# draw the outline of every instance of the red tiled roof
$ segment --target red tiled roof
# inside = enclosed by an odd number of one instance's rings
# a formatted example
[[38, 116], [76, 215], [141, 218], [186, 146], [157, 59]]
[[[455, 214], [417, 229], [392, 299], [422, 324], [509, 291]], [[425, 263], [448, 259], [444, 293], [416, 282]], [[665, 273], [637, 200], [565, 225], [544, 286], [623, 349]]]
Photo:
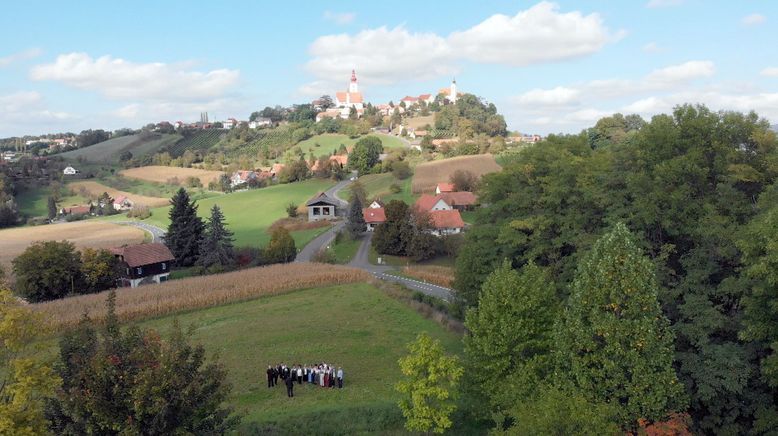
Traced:
[[419, 99], [416, 97], [410, 96], [406, 96], [400, 101], [411, 102], [415, 102]]
[[431, 211], [429, 212], [431, 223], [436, 229], [451, 228], [464, 228], [464, 223], [458, 210], [440, 210], [438, 211]]
[[440, 196], [445, 202], [452, 206], [471, 206], [476, 204], [477, 200], [476, 196], [472, 192], [464, 191], [458, 191], [456, 192], [443, 192]]
[[75, 207], [68, 208], [64, 208], [64, 212], [67, 214], [76, 214], [78, 215], [83, 214], [87, 214], [90, 212], [91, 208], [90, 206], [73, 206]]
[[363, 216], [366, 223], [383, 223], [386, 221], [385, 212], [384, 208], [364, 208], [363, 211]]
[[446, 192], [454, 192], [455, 190], [454, 184], [450, 183], [444, 183], [442, 182], [437, 184], [437, 188], [439, 189], [441, 193]]
[[419, 100], [426, 100], [430, 99], [431, 95], [432, 94], [423, 94], [418, 97]]
[[427, 194], [422, 194], [419, 198], [415, 203], [415, 206], [419, 208], [424, 211], [431, 211], [434, 205], [440, 200], [444, 198], [440, 195], [435, 195], [435, 196]]
[[123, 195], [120, 195], [115, 198], [113, 203], [116, 204], [120, 205], [125, 201], [127, 200], [127, 197]]
[[285, 167], [285, 164], [278, 163], [274, 163], [271, 168], [270, 173], [274, 175], [278, 175]]
[[330, 157], [330, 161], [334, 161], [345, 167], [348, 163], [348, 155], [335, 155]]
[[349, 103], [363, 103], [363, 97], [361, 92], [357, 92], [351, 93], [343, 91], [339, 92], [336, 92], [336, 98], [338, 102], [345, 103], [347, 100], [347, 94], [349, 99]]
[[144, 244], [133, 245], [115, 248], [111, 250], [115, 255], [121, 256], [123, 261], [130, 267], [137, 267], [157, 263], [173, 261], [175, 259], [168, 247], [161, 243], [150, 243]]

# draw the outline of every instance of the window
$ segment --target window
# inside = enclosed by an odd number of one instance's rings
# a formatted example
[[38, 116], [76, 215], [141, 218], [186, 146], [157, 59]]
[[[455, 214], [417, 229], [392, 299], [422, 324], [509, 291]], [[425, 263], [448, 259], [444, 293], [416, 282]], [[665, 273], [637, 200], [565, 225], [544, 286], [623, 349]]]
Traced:
[[330, 209], [329, 207], [326, 207], [322, 208], [323, 215], [330, 215]]
[[138, 273], [139, 275], [142, 274], [142, 267], [140, 267], [136, 268], [137, 275]]
[[320, 215], [320, 208], [318, 207], [313, 207], [313, 215]]
[[162, 270], [166, 270], [166, 264], [164, 261], [162, 264]]
[[128, 268], [130, 267], [126, 268], [126, 275], [129, 275], [130, 273], [130, 268]]

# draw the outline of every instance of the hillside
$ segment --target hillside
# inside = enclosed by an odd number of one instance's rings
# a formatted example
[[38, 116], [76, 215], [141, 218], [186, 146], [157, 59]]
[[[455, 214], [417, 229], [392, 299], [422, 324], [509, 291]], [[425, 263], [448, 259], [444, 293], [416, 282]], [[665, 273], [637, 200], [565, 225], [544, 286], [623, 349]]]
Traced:
[[156, 153], [160, 148], [174, 143], [182, 137], [178, 135], [162, 134], [145, 132], [135, 135], [131, 135], [115, 138], [83, 148], [67, 152], [60, 154], [63, 158], [71, 160], [84, 159], [88, 162], [92, 163], [115, 164], [119, 162], [120, 155], [127, 150], [136, 158], [150, 154]]
[[[316, 157], [326, 154], [330, 154], [337, 151], [341, 144], [349, 147], [356, 143], [362, 137], [354, 138], [350, 138], [349, 136], [341, 134], [320, 134], [300, 142], [295, 146], [299, 147], [306, 157], [312, 151]], [[405, 143], [400, 139], [394, 136], [379, 134], [370, 134], [380, 138], [385, 149], [400, 148], [406, 147]]]
[[465, 170], [474, 174], [479, 177], [488, 173], [500, 171], [501, 167], [495, 160], [494, 156], [490, 154], [484, 154], [482, 155], [469, 155], [422, 163], [415, 168], [412, 185], [412, 192], [418, 194], [418, 193], [434, 191], [437, 183], [442, 182], [448, 182], [451, 175], [457, 170]]

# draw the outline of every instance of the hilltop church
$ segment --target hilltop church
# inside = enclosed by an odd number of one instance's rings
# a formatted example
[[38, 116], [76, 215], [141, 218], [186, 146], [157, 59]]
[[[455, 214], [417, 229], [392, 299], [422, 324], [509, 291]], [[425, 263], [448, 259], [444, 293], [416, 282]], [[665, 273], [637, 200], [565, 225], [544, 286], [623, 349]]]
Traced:
[[352, 107], [357, 111], [357, 116], [360, 117], [363, 115], [365, 106], [363, 96], [358, 87], [358, 82], [355, 71], [353, 69], [347, 91], [339, 91], [335, 93], [334, 108], [318, 113], [316, 119], [317, 122], [324, 118], [337, 118], [348, 119]]

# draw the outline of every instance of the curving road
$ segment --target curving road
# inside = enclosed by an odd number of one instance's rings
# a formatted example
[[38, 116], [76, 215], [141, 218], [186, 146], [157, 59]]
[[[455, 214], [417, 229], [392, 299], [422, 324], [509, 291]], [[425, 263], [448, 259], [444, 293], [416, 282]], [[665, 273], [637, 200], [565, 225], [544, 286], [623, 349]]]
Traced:
[[132, 226], [143, 230], [150, 234], [152, 238], [152, 242], [161, 242], [166, 232], [165, 230], [159, 227], [150, 224], [137, 221], [116, 221], [115, 224]]

